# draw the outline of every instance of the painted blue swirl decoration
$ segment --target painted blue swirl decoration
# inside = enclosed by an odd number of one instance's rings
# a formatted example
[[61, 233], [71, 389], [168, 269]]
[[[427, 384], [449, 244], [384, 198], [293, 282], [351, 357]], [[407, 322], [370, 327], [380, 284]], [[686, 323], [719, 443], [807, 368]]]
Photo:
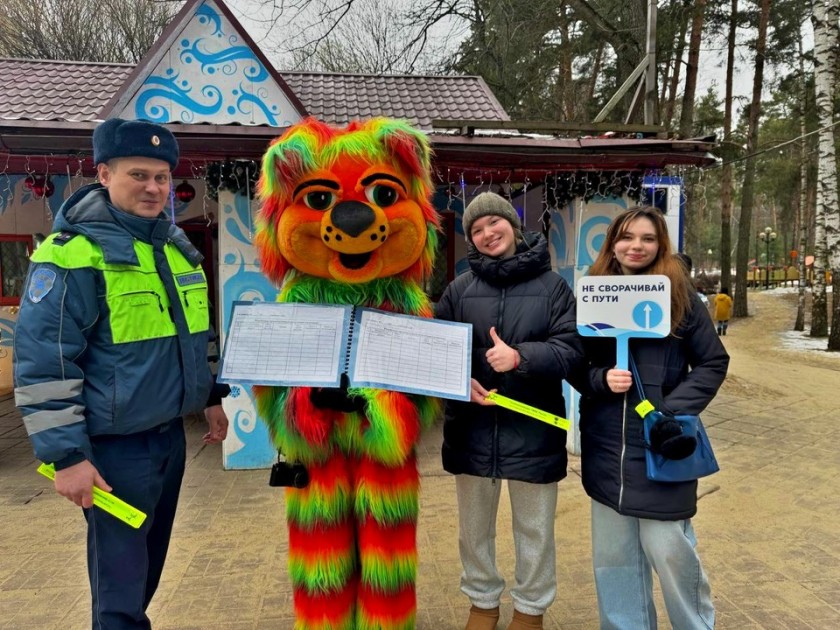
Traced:
[[263, 89], [257, 90], [256, 95], [247, 93], [240, 83], [240, 90], [233, 90], [233, 95], [238, 97], [235, 107], [229, 105], [228, 112], [232, 114], [237, 110], [244, 114], [251, 114], [253, 109], [242, 106], [247, 103], [251, 103], [262, 111], [271, 126], [279, 126], [276, 115], [279, 114], [279, 109], [275, 104], [270, 107], [264, 102], [263, 98], [267, 97], [267, 91]]
[[245, 46], [236, 46], [215, 52], [209, 52], [201, 50], [200, 45], [204, 40], [200, 38], [191, 43], [186, 38], [180, 42], [183, 48], [179, 56], [184, 63], [189, 64], [196, 60], [200, 65], [202, 73], [214, 74], [218, 68], [224, 75], [233, 75], [239, 70], [238, 60], [243, 62], [243, 73], [247, 79], [256, 82], [262, 82], [268, 78], [268, 72], [249, 47]]
[[[41, 198], [34, 195], [32, 190], [22, 185], [27, 175], [5, 175], [5, 180], [0, 179], [0, 215], [4, 214], [7, 209], [14, 203], [16, 192], [20, 187], [20, 204], [23, 205], [35, 201], [42, 202]], [[66, 197], [65, 192], [69, 183], [69, 178], [65, 175], [48, 175], [55, 189], [52, 195], [46, 198], [47, 207], [54, 216], [58, 211]]]
[[[258, 420], [253, 399], [248, 409], [237, 410], [233, 415], [231, 427], [236, 437], [243, 446], [233, 452], [227, 451], [225, 455], [225, 469], [249, 469], [268, 468], [276, 459], [277, 453], [272, 444], [266, 425]], [[250, 398], [250, 391], [246, 396]]]
[[620, 197], [602, 197], [596, 194], [589, 203], [602, 205], [610, 205], [614, 207], [590, 217], [582, 223], [578, 230], [577, 267], [588, 267], [592, 265], [600, 250], [606, 235], [606, 230], [613, 217], [619, 212], [627, 208], [628, 203], [626, 198]]
[[[224, 29], [229, 26], [213, 7], [204, 2], [196, 12], [196, 19], [202, 31], [201, 36], [180, 39], [178, 58], [184, 66], [194, 64], [199, 68], [206, 85], [196, 85], [204, 99], [189, 94], [193, 89], [186, 80], [178, 80], [177, 66], [167, 68], [163, 74], [150, 75], [140, 89], [134, 107], [134, 117], [158, 123], [174, 122], [176, 117], [182, 122], [191, 123], [199, 117], [221, 123], [220, 111], [232, 117], [239, 112], [250, 116], [261, 112], [263, 117], [255, 116], [251, 122], [258, 124], [266, 123], [278, 127], [290, 124], [288, 120], [279, 121], [280, 107], [269, 100], [269, 72], [250, 47], [236, 44], [240, 39], [235, 33], [225, 37]], [[212, 77], [240, 77], [239, 89], [227, 87], [228, 79], [211, 82]], [[255, 86], [261, 83], [266, 87], [243, 89], [242, 85]], [[173, 110], [181, 109], [180, 114], [175, 114]]]
[[213, 24], [213, 31], [211, 34], [219, 37], [223, 36], [221, 17], [217, 12], [205, 3], [200, 6], [196, 13], [201, 24]]
[[4, 172], [5, 181], [0, 182], [0, 215], [4, 214], [6, 210], [11, 206], [14, 201], [16, 188], [25, 176], [21, 175], [16, 175], [10, 176]]
[[53, 216], [57, 214], [66, 197], [70, 196], [65, 193], [69, 184], [69, 178], [66, 176], [58, 176], [50, 178], [54, 186], [54, 192], [52, 196], [46, 199], [48, 206]]
[[604, 241], [606, 233], [606, 229], [612, 220], [609, 216], [599, 215], [588, 219], [580, 226], [577, 250], [578, 254], [577, 267], [588, 267], [592, 265]]
[[559, 263], [566, 263], [568, 255], [567, 248], [567, 243], [566, 226], [563, 220], [560, 216], [560, 212], [552, 209], [551, 213], [549, 235], [549, 242], [550, 250], [554, 255], [554, 259]]
[[139, 119], [143, 119], [158, 123], [165, 123], [170, 122], [170, 112], [164, 107], [150, 102], [157, 98], [180, 105], [186, 110], [181, 115], [182, 122], [192, 122], [195, 114], [199, 114], [208, 116], [217, 113], [222, 107], [223, 99], [221, 91], [218, 87], [209, 85], [201, 88], [201, 94], [213, 101], [204, 105], [188, 96], [192, 89], [186, 80], [177, 82], [178, 76], [172, 69], [168, 69], [166, 74], [173, 74], [172, 78], [152, 75], [147, 78], [140, 95], [135, 105], [135, 116]]
[[[568, 240], [567, 229], [574, 230], [574, 202], [568, 202], [566, 208], [553, 208], [550, 212], [550, 227], [548, 237], [550, 251], [553, 255], [554, 266], [555, 270], [569, 285], [574, 290], [574, 282], [575, 270], [573, 252], [568, 251]], [[568, 220], [564, 220], [564, 214], [568, 216]]]
[[[229, 204], [225, 204], [223, 211], [225, 215], [232, 215], [225, 220], [225, 227], [229, 234], [238, 241], [250, 247], [251, 243], [251, 234], [254, 228], [254, 221], [250, 201], [243, 195], [238, 194], [234, 196], [234, 205], [232, 208]], [[227, 260], [223, 261], [228, 264], [232, 264], [233, 260]], [[243, 233], [244, 228], [248, 229], [249, 235]]]

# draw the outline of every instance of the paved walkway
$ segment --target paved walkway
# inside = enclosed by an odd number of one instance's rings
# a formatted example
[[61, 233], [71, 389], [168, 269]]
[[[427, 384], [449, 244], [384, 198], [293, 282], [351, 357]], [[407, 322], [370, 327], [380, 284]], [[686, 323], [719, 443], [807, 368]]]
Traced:
[[[768, 407], [767, 396], [734, 380], [704, 414], [723, 472], [701, 483], [700, 509], [694, 522], [718, 613], [718, 629], [840, 628], [840, 417], [840, 394], [833, 390], [820, 400], [790, 391], [776, 396]], [[267, 486], [267, 471], [222, 471], [219, 446], [201, 446], [202, 425], [195, 419], [189, 423], [188, 465], [168, 564], [150, 612], [156, 630], [291, 629], [291, 595], [286, 569], [287, 544], [281, 491]], [[10, 400], [0, 402], [0, 628], [20, 630], [68, 630], [90, 628], [89, 598], [83, 544], [83, 520], [79, 511], [53, 492], [48, 482], [39, 475], [19, 417]], [[453, 630], [463, 627], [468, 605], [458, 588], [457, 521], [453, 478], [442, 472], [439, 462], [440, 431], [427, 433], [421, 449], [423, 484], [419, 534], [418, 629]], [[577, 459], [573, 457], [570, 475], [561, 485], [556, 520], [559, 593], [546, 618], [546, 629], [595, 629], [598, 624], [590, 564], [589, 505], [580, 485]], [[509, 510], [503, 498], [498, 530], [498, 562], [508, 579], [514, 575]], [[510, 598], [504, 597], [501, 629], [510, 618]], [[660, 627], [668, 627], [659, 595]]]

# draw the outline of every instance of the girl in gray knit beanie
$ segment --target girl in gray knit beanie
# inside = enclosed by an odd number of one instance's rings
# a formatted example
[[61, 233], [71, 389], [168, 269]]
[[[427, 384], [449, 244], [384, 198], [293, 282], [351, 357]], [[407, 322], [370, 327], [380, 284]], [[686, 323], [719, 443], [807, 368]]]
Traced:
[[458, 507], [459, 549], [462, 566], [461, 589], [470, 604], [465, 630], [496, 630], [500, 617], [500, 606], [505, 584], [496, 564], [496, 526], [502, 481], [508, 484], [515, 561], [514, 584], [510, 590], [513, 609], [509, 630], [542, 630], [545, 612], [555, 599], [557, 589], [556, 558], [554, 536], [558, 481], [566, 476], [567, 460], [564, 431], [497, 406], [488, 397], [492, 391], [561, 416], [567, 412], [560, 383], [583, 361], [582, 345], [576, 333], [574, 296], [564, 279], [552, 270], [547, 241], [541, 233], [522, 230], [522, 223], [514, 207], [502, 196], [485, 192], [475, 197], [463, 212], [463, 229], [470, 246], [467, 255], [468, 268], [449, 284], [435, 307], [436, 319], [472, 324], [470, 402], [448, 400], [443, 431], [442, 459], [444, 470], [454, 475]]
[[[513, 246], [515, 251], [516, 244], [520, 243], [523, 238], [521, 221], [515, 209], [508, 200], [497, 194], [489, 192], [483, 192], [475, 197], [467, 206], [464, 211], [462, 220], [463, 230], [466, 238], [471, 244], [476, 245], [472, 232], [473, 226], [478, 219], [488, 216], [497, 216], [506, 220], [512, 226], [514, 241]], [[481, 241], [476, 247], [483, 249]], [[513, 252], [506, 252], [510, 256]]]

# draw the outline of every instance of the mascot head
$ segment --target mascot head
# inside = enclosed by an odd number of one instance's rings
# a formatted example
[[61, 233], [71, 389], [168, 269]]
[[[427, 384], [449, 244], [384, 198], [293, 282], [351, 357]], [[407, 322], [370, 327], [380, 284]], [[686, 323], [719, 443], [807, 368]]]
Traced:
[[361, 122], [352, 122], [345, 128], [336, 128], [310, 118], [289, 128], [285, 134], [272, 143], [263, 158], [259, 190], [262, 205], [257, 221], [256, 243], [266, 275], [279, 285], [290, 270], [339, 282], [357, 284], [392, 276], [418, 281], [430, 273], [437, 241], [438, 216], [430, 202], [430, 149], [426, 136], [403, 121], [379, 118]]

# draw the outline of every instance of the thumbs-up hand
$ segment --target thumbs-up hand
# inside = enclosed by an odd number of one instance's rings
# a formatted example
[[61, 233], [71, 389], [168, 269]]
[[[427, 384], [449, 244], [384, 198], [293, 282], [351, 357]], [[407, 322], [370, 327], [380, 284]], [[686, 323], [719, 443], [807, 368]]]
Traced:
[[496, 332], [495, 327], [491, 327], [489, 333], [494, 346], [486, 352], [486, 357], [489, 364], [496, 372], [505, 372], [513, 370], [518, 367], [520, 360], [520, 356], [517, 350], [509, 346], [500, 338]]

